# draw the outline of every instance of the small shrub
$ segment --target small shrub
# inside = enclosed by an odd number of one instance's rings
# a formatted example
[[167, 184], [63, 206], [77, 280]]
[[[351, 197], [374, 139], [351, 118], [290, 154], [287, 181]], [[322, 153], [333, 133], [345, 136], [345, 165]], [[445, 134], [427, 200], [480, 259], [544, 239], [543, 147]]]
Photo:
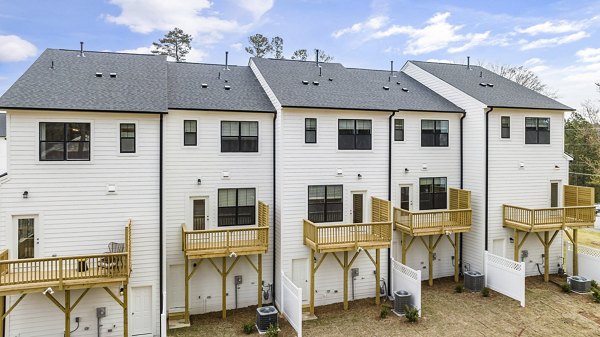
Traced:
[[410, 306], [406, 306], [405, 309], [405, 316], [408, 321], [412, 323], [414, 323], [418, 322], [419, 318], [419, 313], [418, 309]]
[[598, 285], [597, 281], [593, 280], [591, 282], [591, 287], [593, 288], [600, 289], [598, 286]]
[[461, 284], [457, 284], [454, 289], [455, 293], [462, 293], [464, 289], [463, 285]]
[[600, 303], [600, 290], [596, 289], [598, 288], [593, 288], [592, 293], [592, 295], [594, 302], [599, 303]]
[[273, 325], [274, 324], [270, 324], [268, 329], [266, 331], [265, 336], [268, 337], [277, 337], [279, 332], [279, 331], [278, 327]]
[[485, 297], [489, 297], [490, 295], [490, 289], [488, 287], [484, 287], [481, 291], [482, 296]]
[[243, 332], [246, 334], [252, 334], [255, 326], [253, 322], [248, 322], [243, 325]]
[[570, 284], [568, 283], [563, 283], [561, 287], [563, 292], [566, 293], [570, 293], [572, 290], [572, 288]]
[[386, 319], [389, 314], [390, 310], [390, 306], [386, 304], [382, 304], [380, 310], [380, 319]]

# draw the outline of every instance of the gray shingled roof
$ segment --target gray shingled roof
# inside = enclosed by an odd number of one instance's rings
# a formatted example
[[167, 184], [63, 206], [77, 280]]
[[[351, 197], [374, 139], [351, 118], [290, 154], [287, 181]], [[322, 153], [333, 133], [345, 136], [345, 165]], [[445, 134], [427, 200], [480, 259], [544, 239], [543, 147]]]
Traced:
[[[470, 71], [466, 65], [417, 61], [408, 61], [428, 72], [490, 107], [524, 108], [539, 109], [566, 110], [573, 110], [573, 109], [555, 100], [520, 85], [480, 66], [470, 66]], [[480, 85], [480, 83], [493, 84], [493, 87]]]
[[0, 112], [0, 137], [6, 137], [6, 131], [7, 133], [6, 126], [6, 113]]
[[[168, 63], [169, 108], [174, 109], [207, 110], [245, 111], [264, 112], [275, 112], [275, 109], [249, 66], [229, 66], [227, 71], [223, 65], [184, 63]], [[225, 86], [229, 86], [230, 90], [225, 90]], [[204, 83], [207, 87], [203, 88]]]
[[[85, 52], [85, 57], [80, 57], [78, 51], [55, 49], [46, 49], [27, 71], [16, 81], [0, 99], [0, 108], [19, 108], [76, 110], [151, 112], [167, 112], [167, 64], [165, 56], [99, 52]], [[111, 78], [109, 73], [117, 73], [117, 78]], [[96, 72], [101, 72], [103, 77], [96, 77]]]
[[[376, 70], [354, 69], [349, 69], [338, 63], [321, 63], [321, 72], [314, 62], [303, 61], [251, 58], [254, 62], [279, 101], [285, 107], [305, 107], [389, 111], [408, 110], [460, 112], [464, 111], [404, 74], [397, 74], [397, 78], [389, 79], [389, 72]], [[402, 91], [401, 88], [408, 88], [408, 92]], [[385, 85], [390, 90], [383, 90]], [[318, 85], [314, 85], [314, 81], [318, 81]], [[308, 80], [308, 85], [302, 82]]]

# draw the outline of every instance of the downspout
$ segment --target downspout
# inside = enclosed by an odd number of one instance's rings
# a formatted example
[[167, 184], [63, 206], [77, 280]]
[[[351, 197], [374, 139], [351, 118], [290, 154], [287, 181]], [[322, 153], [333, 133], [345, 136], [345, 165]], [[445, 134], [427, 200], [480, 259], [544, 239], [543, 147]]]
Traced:
[[485, 162], [485, 243], [484, 247], [486, 252], [488, 249], [488, 219], [489, 213], [488, 215], [489, 195], [488, 196], [489, 188], [489, 129], [489, 114], [495, 107], [491, 107], [486, 111], [485, 122], [485, 157], [486, 155]]
[[[159, 208], [159, 242], [160, 250], [159, 248], [160, 256], [159, 260], [160, 280], [160, 304], [161, 316], [165, 314], [165, 325], [168, 319], [166, 316], [167, 315], [165, 307], [164, 294], [163, 269], [164, 262], [163, 259], [164, 255], [163, 238], [163, 231], [164, 233], [163, 224], [163, 136], [164, 138], [163, 129], [163, 124], [164, 116], [161, 112], [160, 116], [159, 137]], [[161, 331], [160, 335], [162, 335], [162, 326]]]
[[273, 136], [272, 134], [273, 140], [273, 177], [273, 249], [272, 284], [272, 289], [273, 305], [275, 305], [276, 293], [277, 293], [275, 289], [277, 276], [276, 273], [276, 217], [276, 127], [277, 111], [275, 111], [273, 119]]
[[[463, 143], [464, 145], [463, 136], [463, 121], [466, 116], [466, 110], [462, 115], [460, 119], [460, 188], [463, 189], [464, 187], [464, 156]], [[459, 240], [459, 248], [460, 246], [458, 264], [459, 262], [459, 274], [462, 274], [463, 262], [463, 233], [460, 233]]]
[[[388, 138], [389, 136], [388, 149], [388, 199], [391, 203], [392, 193], [392, 147], [393, 141], [392, 130], [392, 122], [395, 115], [397, 111], [393, 111], [389, 118], [388, 126], [389, 128], [389, 133]], [[391, 297], [391, 248], [388, 247], [387, 250], [388, 259], [387, 268], [387, 295]], [[393, 219], [393, 212], [392, 217]], [[379, 282], [379, 280], [376, 281]]]

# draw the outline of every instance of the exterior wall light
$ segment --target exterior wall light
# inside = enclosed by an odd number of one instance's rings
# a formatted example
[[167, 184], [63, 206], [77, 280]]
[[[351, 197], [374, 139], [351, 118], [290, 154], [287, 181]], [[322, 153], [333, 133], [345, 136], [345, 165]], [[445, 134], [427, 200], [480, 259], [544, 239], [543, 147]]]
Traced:
[[358, 173], [358, 179], [362, 179], [362, 174]]
[[337, 169], [337, 176], [342, 176], [343, 174], [343, 170], [341, 169]]
[[201, 185], [202, 181], [199, 177], [197, 180], [197, 185]]
[[405, 174], [407, 174], [411, 171], [407, 168], [404, 169]]
[[22, 195], [23, 199], [27, 199], [29, 195], [29, 192], [28, 191], [24, 191]]

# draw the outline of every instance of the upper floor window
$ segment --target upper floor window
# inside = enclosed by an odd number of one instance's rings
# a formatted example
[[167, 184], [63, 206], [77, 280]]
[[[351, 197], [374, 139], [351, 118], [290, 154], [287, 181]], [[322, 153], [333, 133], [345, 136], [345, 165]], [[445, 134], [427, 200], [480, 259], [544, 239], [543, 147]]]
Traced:
[[394, 140], [397, 141], [404, 141], [404, 119], [396, 119], [394, 122]]
[[258, 122], [254, 121], [221, 121], [221, 152], [258, 152]]
[[218, 189], [218, 226], [226, 226], [251, 225], [255, 224], [256, 203], [255, 198], [255, 188], [234, 188], [232, 189]]
[[343, 185], [317, 185], [308, 187], [308, 219], [313, 222], [317, 223], [322, 222], [334, 222], [343, 221]]
[[449, 120], [421, 120], [422, 127], [421, 134], [421, 147], [448, 147]]
[[316, 143], [317, 141], [317, 119], [315, 118], [305, 118], [305, 143]]
[[525, 120], [525, 144], [550, 144], [550, 118], [526, 117]]
[[196, 146], [197, 144], [197, 121], [195, 120], [184, 120], [184, 146]]
[[501, 116], [501, 138], [510, 138], [510, 117], [508, 116]]
[[338, 150], [371, 150], [372, 146], [372, 124], [371, 120], [353, 119], [340, 119], [338, 122]]
[[135, 123], [120, 123], [120, 153], [136, 153], [136, 127]]
[[40, 132], [39, 157], [40, 161], [90, 161], [90, 123], [68, 123], [46, 122], [39, 123]]
[[420, 197], [419, 206], [420, 210], [439, 209], [445, 209], [447, 204], [447, 177], [436, 177], [434, 178], [421, 178], [419, 183], [420, 187]]

